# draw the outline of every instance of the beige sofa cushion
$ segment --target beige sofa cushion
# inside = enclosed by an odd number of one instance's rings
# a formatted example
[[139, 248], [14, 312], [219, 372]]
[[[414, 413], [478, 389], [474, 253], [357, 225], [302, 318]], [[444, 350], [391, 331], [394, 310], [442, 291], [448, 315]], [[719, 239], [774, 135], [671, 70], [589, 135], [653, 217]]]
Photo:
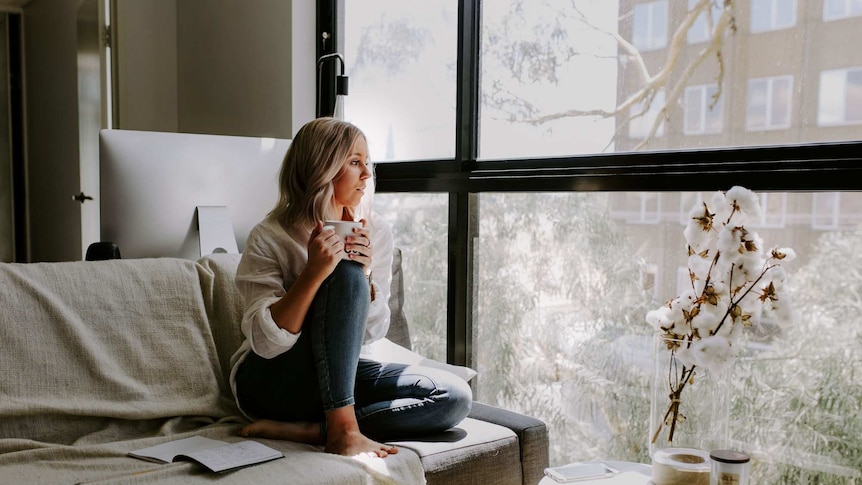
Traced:
[[54, 443], [82, 444], [181, 431], [210, 422], [233, 412], [219, 393], [225, 386], [200, 289], [200, 275], [196, 263], [177, 259], [153, 259], [31, 264], [0, 264], [0, 340], [3, 344], [0, 366], [5, 374], [0, 387], [0, 437], [23, 438]]

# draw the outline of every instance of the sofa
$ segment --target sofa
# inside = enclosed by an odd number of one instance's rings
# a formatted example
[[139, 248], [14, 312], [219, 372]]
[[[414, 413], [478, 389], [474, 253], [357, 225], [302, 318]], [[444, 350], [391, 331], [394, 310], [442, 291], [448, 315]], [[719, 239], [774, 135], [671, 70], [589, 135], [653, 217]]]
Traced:
[[[232, 281], [240, 255], [215, 254], [196, 261], [171, 258], [129, 259], [0, 265], [0, 484], [104, 484], [137, 483], [194, 484], [198, 483], [339, 484], [538, 484], [548, 463], [548, 438], [546, 424], [536, 419], [475, 401], [470, 416], [456, 427], [438, 435], [394, 442], [401, 451], [386, 458], [345, 457], [324, 453], [320, 447], [284, 441], [255, 439], [284, 453], [284, 458], [218, 475], [190, 462], [156, 464], [127, 456], [130, 451], [196, 435], [232, 442], [241, 440], [236, 433], [246, 422], [236, 407], [228, 383], [230, 357], [241, 343], [240, 320], [243, 302]], [[395, 253], [392, 288], [392, 324], [386, 342], [411, 355], [408, 324], [404, 317], [400, 251]]]

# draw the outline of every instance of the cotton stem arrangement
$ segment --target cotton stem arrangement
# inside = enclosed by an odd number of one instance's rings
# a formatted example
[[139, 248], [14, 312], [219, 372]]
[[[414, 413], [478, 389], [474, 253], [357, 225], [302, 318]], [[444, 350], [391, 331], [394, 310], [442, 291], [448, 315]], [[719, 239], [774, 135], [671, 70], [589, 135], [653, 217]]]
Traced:
[[761, 208], [756, 194], [745, 188], [736, 186], [725, 192], [716, 192], [709, 201], [698, 202], [691, 210], [685, 232], [690, 287], [661, 307], [647, 313], [646, 319], [655, 329], [666, 345], [671, 357], [667, 375], [668, 407], [650, 440], [654, 444], [667, 427], [667, 443], [672, 443], [679, 426], [686, 420], [683, 411], [683, 389], [695, 384], [696, 370], [700, 368], [713, 372], [721, 372], [738, 356], [740, 338], [744, 328], [760, 324], [767, 317], [780, 324], [792, 320], [792, 311], [783, 287], [787, 275], [780, 263], [796, 258], [791, 248], [773, 248], [766, 251], [762, 240], [757, 233], [746, 228], [745, 223], [761, 221]]

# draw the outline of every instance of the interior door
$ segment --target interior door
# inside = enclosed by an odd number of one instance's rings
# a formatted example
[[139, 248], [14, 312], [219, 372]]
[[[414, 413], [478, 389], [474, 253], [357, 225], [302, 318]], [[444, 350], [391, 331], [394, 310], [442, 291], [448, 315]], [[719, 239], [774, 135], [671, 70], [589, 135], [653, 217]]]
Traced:
[[110, 58], [106, 53], [109, 43], [105, 28], [105, 19], [110, 8], [104, 0], [83, 0], [79, 5], [77, 15], [77, 58], [79, 134], [79, 151], [80, 191], [72, 198], [80, 204], [81, 216], [81, 246], [83, 258], [89, 245], [100, 240], [99, 173], [99, 153], [98, 136], [101, 128], [110, 124], [107, 114], [110, 110], [104, 108], [111, 96], [105, 96], [103, 87], [107, 85], [106, 73], [110, 73], [110, 69], [105, 68]]

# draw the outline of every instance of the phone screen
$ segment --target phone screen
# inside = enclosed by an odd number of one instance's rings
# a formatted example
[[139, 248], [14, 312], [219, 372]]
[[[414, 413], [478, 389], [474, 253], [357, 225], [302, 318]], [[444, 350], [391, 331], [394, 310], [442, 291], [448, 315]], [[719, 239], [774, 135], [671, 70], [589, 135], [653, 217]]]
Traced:
[[579, 463], [557, 467], [549, 468], [545, 469], [545, 474], [559, 482], [570, 482], [607, 476], [616, 473], [616, 470], [602, 463]]

